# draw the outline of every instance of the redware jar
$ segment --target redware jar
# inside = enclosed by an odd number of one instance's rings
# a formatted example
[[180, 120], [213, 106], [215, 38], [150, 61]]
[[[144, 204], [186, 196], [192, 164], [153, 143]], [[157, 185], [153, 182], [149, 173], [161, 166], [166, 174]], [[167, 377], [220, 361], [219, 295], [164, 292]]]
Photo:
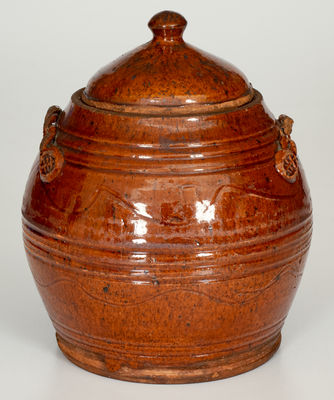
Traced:
[[282, 327], [300, 280], [310, 242], [312, 221], [310, 196], [294, 142], [290, 138], [293, 120], [283, 115], [276, 120], [264, 104], [261, 95], [235, 67], [184, 42], [181, 36], [187, 22], [180, 14], [165, 11], [154, 16], [149, 23], [154, 39], [118, 59], [101, 70], [90, 80], [86, 88], [77, 91], [64, 111], [54, 105], [47, 111], [39, 157], [34, 164], [27, 184], [23, 202], [24, 241], [29, 263], [38, 288], [56, 331], [59, 348], [74, 363], [92, 372], [119, 379], [155, 383], [181, 383], [214, 380], [238, 374], [254, 368], [269, 359], [279, 347]]

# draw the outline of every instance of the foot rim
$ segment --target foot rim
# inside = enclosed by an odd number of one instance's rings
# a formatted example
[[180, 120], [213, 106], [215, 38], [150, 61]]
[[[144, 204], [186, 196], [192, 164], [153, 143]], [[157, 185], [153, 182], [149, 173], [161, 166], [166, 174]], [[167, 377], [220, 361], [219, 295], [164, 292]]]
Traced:
[[269, 340], [249, 350], [241, 352], [237, 352], [229, 356], [196, 364], [185, 365], [181, 367], [161, 367], [155, 366], [138, 368], [122, 365], [116, 360], [107, 359], [104, 355], [86, 349], [70, 342], [57, 333], [56, 336], [59, 347], [67, 359], [76, 365], [90, 372], [103, 376], [119, 380], [143, 383], [158, 384], [180, 384], [212, 381], [226, 378], [241, 374], [256, 368], [269, 360], [279, 348], [281, 341], [281, 334], [280, 332]]

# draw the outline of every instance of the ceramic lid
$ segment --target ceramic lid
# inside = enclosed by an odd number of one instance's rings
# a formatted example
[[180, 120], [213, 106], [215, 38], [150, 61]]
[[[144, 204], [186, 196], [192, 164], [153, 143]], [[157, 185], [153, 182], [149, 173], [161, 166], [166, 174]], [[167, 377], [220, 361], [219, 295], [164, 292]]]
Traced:
[[82, 101], [88, 105], [116, 112], [123, 112], [169, 114], [189, 112], [203, 112], [217, 111], [240, 106], [250, 101], [253, 96], [252, 88], [246, 77], [236, 68], [227, 62], [200, 50], [184, 42], [182, 35], [187, 23], [183, 15], [170, 11], [163, 11], [152, 17], [148, 25], [153, 33], [153, 40], [120, 57], [97, 72], [89, 82], [82, 94]]

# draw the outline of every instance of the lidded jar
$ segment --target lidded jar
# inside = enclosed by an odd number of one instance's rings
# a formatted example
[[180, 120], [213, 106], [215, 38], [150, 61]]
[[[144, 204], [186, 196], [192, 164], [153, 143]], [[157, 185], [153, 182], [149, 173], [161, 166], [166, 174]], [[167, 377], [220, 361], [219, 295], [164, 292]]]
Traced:
[[300, 280], [310, 242], [312, 221], [310, 196], [292, 137], [292, 119], [283, 114], [276, 120], [264, 104], [261, 95], [235, 67], [184, 42], [182, 36], [187, 21], [177, 13], [166, 11], [154, 16], [149, 23], [154, 39], [118, 59], [101, 70], [90, 80], [86, 88], [77, 91], [64, 111], [55, 106], [50, 107], [45, 118], [40, 154], [33, 167], [27, 184], [22, 207], [25, 248], [32, 273], [56, 331], [59, 347], [72, 362], [92, 372], [119, 379], [156, 383], [181, 383], [214, 380], [238, 374], [254, 368], [269, 359], [279, 347], [282, 327]]

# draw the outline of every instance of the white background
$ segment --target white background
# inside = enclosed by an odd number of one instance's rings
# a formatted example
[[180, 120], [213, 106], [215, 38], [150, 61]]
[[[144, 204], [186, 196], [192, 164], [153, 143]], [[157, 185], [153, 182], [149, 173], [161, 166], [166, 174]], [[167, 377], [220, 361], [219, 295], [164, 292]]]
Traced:
[[[184, 399], [322, 399], [334, 399], [334, 267], [333, 263], [334, 189], [334, 132], [333, 128], [334, 88], [334, 0], [258, 0], [154, 1], [50, 0], [1, 0], [0, 17], [0, 119], [1, 132], [0, 153], [1, 198], [0, 341], [0, 399], [72, 399]], [[47, 108], [54, 103], [64, 107], [74, 91], [86, 85], [89, 78], [103, 65], [151, 38], [151, 34], [146, 25], [152, 15], [166, 8], [182, 13], [188, 21], [185, 40], [231, 62], [245, 72], [254, 87], [261, 91], [269, 108], [277, 116], [283, 112], [294, 118], [293, 138], [297, 143], [299, 156], [303, 163], [313, 198], [314, 216], [314, 232], [312, 245], [302, 282], [284, 328], [281, 348], [272, 360], [255, 370], [230, 379], [208, 383], [185, 385], [150, 385], [121, 382], [97, 376], [80, 369], [67, 361], [57, 348], [53, 329], [35, 286], [25, 258], [21, 237], [20, 206], [26, 180], [42, 136], [42, 123]]]

